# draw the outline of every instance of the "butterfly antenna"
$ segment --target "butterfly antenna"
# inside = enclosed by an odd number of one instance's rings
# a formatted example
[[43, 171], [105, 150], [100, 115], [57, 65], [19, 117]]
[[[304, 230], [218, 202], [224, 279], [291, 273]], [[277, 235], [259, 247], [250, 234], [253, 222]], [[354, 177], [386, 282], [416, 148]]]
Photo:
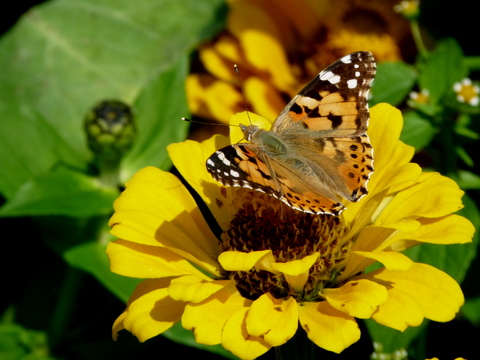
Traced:
[[206, 125], [224, 126], [231, 126], [228, 124], [219, 123], [211, 122], [206, 122], [193, 120], [183, 117], [182, 116], [181, 120], [184, 121], [188, 122], [201, 124]]
[[237, 75], [238, 82], [240, 87], [244, 103], [245, 110], [247, 114], [247, 118], [249, 119], [250, 124], [252, 124], [249, 114], [244, 88], [242, 83], [238, 67], [235, 63], [234, 66], [234, 68]]

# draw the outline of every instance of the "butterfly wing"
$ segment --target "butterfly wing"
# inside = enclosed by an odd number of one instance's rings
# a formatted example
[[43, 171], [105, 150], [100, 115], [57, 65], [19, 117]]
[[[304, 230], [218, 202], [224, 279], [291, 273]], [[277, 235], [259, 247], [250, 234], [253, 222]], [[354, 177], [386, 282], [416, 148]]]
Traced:
[[350, 201], [357, 201], [367, 193], [367, 184], [373, 171], [373, 150], [366, 132], [369, 120], [368, 93], [375, 75], [376, 66], [372, 54], [368, 52], [356, 52], [342, 58], [324, 70], [293, 98], [275, 121], [271, 129], [280, 135], [289, 147], [289, 154], [308, 164], [322, 181], [333, 183], [335, 192]]
[[279, 134], [296, 132], [307, 133], [301, 130], [311, 130], [310, 137], [337, 137], [361, 135], [367, 130], [369, 118], [367, 97], [370, 87], [375, 75], [375, 62], [372, 54], [368, 52], [355, 52], [340, 59], [321, 72], [294, 97], [277, 118], [273, 124], [271, 130]]
[[207, 169], [214, 179], [226, 186], [244, 187], [263, 192], [278, 198], [293, 208], [302, 211], [315, 214], [325, 213], [334, 215], [338, 215], [345, 207], [338, 201], [338, 197], [328, 186], [317, 181], [317, 189], [321, 187], [322, 191], [312, 191], [311, 177], [306, 174], [302, 177], [298, 177], [299, 162], [293, 163], [270, 157], [257, 144], [243, 143], [225, 147], [215, 152], [207, 161]]
[[215, 179], [225, 185], [249, 188], [267, 193], [280, 199], [296, 210], [317, 214], [325, 213], [337, 215], [345, 208], [339, 201], [344, 198], [355, 202], [367, 193], [367, 183], [373, 170], [373, 150], [366, 134], [369, 118], [367, 96], [375, 74], [375, 63], [372, 55], [368, 52], [356, 52], [342, 58], [317, 75], [298, 95], [293, 98], [273, 123], [271, 132], [277, 134], [277, 141], [281, 142], [288, 151], [272, 153], [268, 151], [267, 140], [272, 137], [252, 136], [253, 132], [246, 135], [253, 143], [232, 145], [216, 151], [207, 161], [207, 169]]

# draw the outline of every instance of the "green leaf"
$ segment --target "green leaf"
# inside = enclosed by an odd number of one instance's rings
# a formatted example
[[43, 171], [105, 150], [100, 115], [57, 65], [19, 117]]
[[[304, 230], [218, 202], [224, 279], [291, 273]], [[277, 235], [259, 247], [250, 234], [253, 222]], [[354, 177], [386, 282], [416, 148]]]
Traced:
[[239, 359], [235, 356], [230, 352], [226, 350], [220, 345], [214, 345], [212, 346], [200, 344], [196, 342], [193, 334], [190, 330], [186, 330], [182, 327], [180, 323], [177, 324], [162, 334], [162, 335], [171, 340], [178, 343], [191, 347], [197, 348], [201, 350], [207, 351], [221, 355], [228, 359]]
[[466, 170], [459, 170], [456, 175], [458, 176], [453, 179], [458, 183], [458, 184], [462, 190], [480, 189], [480, 176], [476, 174]]
[[439, 43], [438, 47], [430, 53], [426, 60], [418, 65], [419, 71], [419, 82], [420, 88], [428, 90], [431, 98], [432, 102], [438, 102], [448, 92], [453, 92], [453, 84], [462, 79], [468, 75], [467, 67], [465, 67], [462, 49], [454, 39], [448, 38]]
[[458, 145], [454, 147], [454, 150], [456, 154], [466, 165], [470, 167], [474, 167], [475, 163], [475, 162], [472, 158], [462, 146]]
[[136, 2], [125, 0], [56, 0], [46, 2], [32, 9], [22, 17], [15, 27], [0, 40], [0, 66], [2, 70], [0, 82], [0, 131], [2, 138], [0, 145], [0, 156], [3, 160], [0, 176], [0, 192], [7, 198], [11, 197], [21, 184], [47, 172], [57, 163], [64, 163], [83, 170], [91, 158], [82, 129], [82, 121], [89, 108], [102, 99], [118, 99], [131, 104], [143, 91], [144, 86], [176, 64], [199, 43], [212, 36], [223, 26], [226, 6], [222, 0], [195, 1], [155, 0]]
[[372, 106], [378, 103], [385, 102], [395, 106], [401, 103], [406, 97], [412, 89], [415, 83], [417, 76], [415, 69], [411, 66], [403, 62], [385, 62], [377, 65], [377, 73], [373, 84], [371, 104]]
[[473, 324], [476, 326], [480, 326], [480, 296], [476, 296], [476, 297], [466, 299], [465, 303], [461, 309], [461, 311], [462, 315], [466, 318]]
[[59, 168], [56, 172], [42, 176], [27, 182], [20, 187], [0, 210], [0, 216], [4, 217], [23, 216], [56, 215], [61, 215], [75, 217], [84, 217], [109, 214], [113, 212], [113, 202], [119, 195], [118, 191], [102, 188], [97, 180], [81, 173], [65, 168]]
[[464, 59], [465, 66], [471, 71], [473, 71], [480, 70], [480, 56], [466, 56]]
[[460, 113], [455, 123], [454, 131], [459, 135], [470, 139], [476, 140], [480, 138], [480, 135], [476, 132], [474, 130], [470, 129], [470, 126], [475, 126], [475, 120], [472, 119], [472, 115], [464, 113]]
[[76, 268], [83, 270], [89, 273], [99, 280], [105, 287], [123, 301], [126, 302], [134, 290], [136, 286], [140, 283], [141, 279], [130, 278], [118, 275], [111, 272], [108, 258], [106, 254], [106, 245], [95, 242], [89, 242], [71, 248], [63, 253], [63, 257], [68, 263]]
[[135, 104], [138, 133], [133, 148], [126, 156], [122, 163], [122, 181], [128, 181], [136, 171], [148, 165], [157, 166], [167, 171], [171, 166], [171, 162], [166, 151], [166, 146], [173, 142], [178, 142], [185, 139], [189, 124], [180, 119], [189, 116], [185, 91], [185, 80], [188, 70], [188, 57], [183, 57], [174, 67], [154, 78], [145, 88], [137, 99]]
[[407, 111], [403, 114], [404, 120], [404, 126], [401, 135], [400, 139], [407, 144], [413, 146], [417, 152], [426, 147], [437, 133], [437, 129], [432, 125], [428, 117], [417, 111], [411, 110]]
[[16, 360], [20, 359], [31, 360], [54, 360], [54, 358], [49, 355], [49, 348], [46, 333], [41, 331], [27, 329], [19, 325], [12, 323], [0, 323], [0, 358], [3, 360]]
[[403, 332], [381, 325], [376, 322], [372, 319], [366, 319], [364, 322], [373, 341], [382, 345], [383, 352], [387, 354], [391, 354], [401, 349], [407, 349], [411, 342], [418, 337], [421, 332], [424, 331], [428, 324], [428, 320], [426, 320], [418, 327], [409, 327]]

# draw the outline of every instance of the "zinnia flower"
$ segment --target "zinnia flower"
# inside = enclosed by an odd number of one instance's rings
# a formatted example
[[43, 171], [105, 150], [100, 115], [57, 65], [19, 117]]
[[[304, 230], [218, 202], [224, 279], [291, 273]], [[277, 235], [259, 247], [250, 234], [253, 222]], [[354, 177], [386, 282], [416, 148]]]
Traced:
[[243, 83], [245, 97], [253, 112], [273, 120], [284, 107], [287, 99], [293, 98], [301, 88], [324, 68], [346, 54], [365, 49], [371, 51], [378, 62], [400, 60], [412, 47], [406, 46], [411, 39], [409, 22], [393, 10], [395, 1], [375, 0], [332, 1], [288, 0], [255, 1], [250, 0], [228, 0], [229, 11], [225, 30], [213, 41], [202, 46], [199, 51], [200, 67], [206, 71], [191, 74], [187, 80], [187, 92], [190, 109], [194, 115], [227, 123], [231, 114], [242, 110], [246, 107], [233, 67], [234, 63], [238, 65]]
[[[223, 187], [206, 172], [205, 161], [216, 150], [230, 143], [226, 137], [218, 135], [201, 143], [190, 141], [170, 145], [168, 150], [175, 167], [203, 201], [211, 214], [205, 217], [188, 191], [179, 179], [170, 173], [151, 167], [139, 171], [127, 185], [126, 189], [115, 203], [115, 213], [111, 219], [112, 234], [120, 239], [109, 244], [108, 250], [112, 271], [121, 275], [146, 279], [138, 286], [113, 326], [113, 337], [125, 328], [142, 341], [162, 333], [178, 322], [185, 328], [193, 331], [197, 342], [210, 345], [220, 344], [242, 359], [256, 358], [271, 348], [284, 344], [296, 333], [299, 325], [306, 331], [309, 339], [322, 348], [338, 353], [360, 339], [360, 332], [356, 319], [371, 318], [381, 324], [402, 331], [408, 327], [420, 325], [425, 318], [437, 321], [450, 321], [465, 301], [460, 287], [451, 277], [430, 265], [414, 262], [399, 252], [421, 243], [446, 244], [470, 242], [474, 231], [472, 224], [464, 218], [453, 213], [462, 208], [461, 198], [463, 193], [453, 181], [437, 173], [424, 173], [418, 165], [409, 162], [415, 150], [398, 140], [402, 125], [401, 112], [382, 103], [372, 108], [369, 134], [375, 153], [375, 171], [369, 183], [369, 194], [357, 203], [351, 203], [339, 217], [307, 214], [291, 209], [275, 198], [253, 190]], [[366, 273], [365, 268], [377, 261], [384, 266]], [[233, 122], [249, 123], [243, 113], [233, 117]], [[232, 143], [240, 140], [239, 130], [232, 126]], [[216, 221], [220, 233], [217, 237], [208, 225]], [[251, 112], [250, 118], [256, 125], [263, 126]]]

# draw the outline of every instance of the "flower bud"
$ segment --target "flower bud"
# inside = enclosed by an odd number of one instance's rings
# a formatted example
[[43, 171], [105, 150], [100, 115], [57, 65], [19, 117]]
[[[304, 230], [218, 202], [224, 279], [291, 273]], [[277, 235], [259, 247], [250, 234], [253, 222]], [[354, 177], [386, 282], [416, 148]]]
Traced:
[[136, 131], [133, 114], [129, 106], [121, 101], [113, 100], [105, 100], [96, 105], [87, 115], [85, 119], [85, 128], [87, 135], [89, 148], [98, 156], [102, 156], [120, 158], [131, 148], [136, 135]]

